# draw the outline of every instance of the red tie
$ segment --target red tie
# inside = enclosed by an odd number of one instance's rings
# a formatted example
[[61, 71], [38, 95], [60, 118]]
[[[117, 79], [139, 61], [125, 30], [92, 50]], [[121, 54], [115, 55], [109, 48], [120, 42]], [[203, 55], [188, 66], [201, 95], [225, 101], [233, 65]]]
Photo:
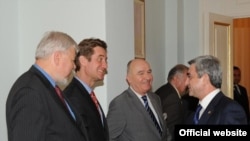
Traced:
[[92, 91], [90, 95], [92, 99], [95, 104], [96, 107], [99, 113], [99, 106], [98, 101], [93, 91]]
[[93, 102], [94, 102], [100, 117], [103, 124], [102, 115], [102, 114], [99, 109], [100, 108], [98, 102], [98, 101], [93, 91], [90, 93], [90, 97], [91, 96]]
[[56, 90], [58, 97], [59, 95], [60, 100], [62, 101], [65, 106], [66, 107], [67, 107], [63, 96], [62, 93], [62, 92], [58, 86], [56, 84], [55, 89]]

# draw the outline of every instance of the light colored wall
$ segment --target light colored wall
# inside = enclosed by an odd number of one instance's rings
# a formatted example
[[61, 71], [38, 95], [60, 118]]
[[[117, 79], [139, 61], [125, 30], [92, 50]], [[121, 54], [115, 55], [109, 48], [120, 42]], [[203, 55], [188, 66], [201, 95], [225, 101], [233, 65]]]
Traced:
[[[166, 2], [161, 0], [162, 1], [158, 1], [146, 0], [145, 3], [145, 7], [146, 11], [145, 12], [146, 16], [145, 18], [146, 26], [145, 24], [146, 30], [146, 47], [145, 45], [146, 51], [146, 59], [150, 64], [152, 69], [153, 77], [154, 75], [153, 86], [153, 91], [155, 90], [161, 85], [166, 82], [166, 71], [165, 73], [166, 67], [165, 68], [166, 60], [166, 41], [168, 38], [165, 32], [163, 31], [167, 30], [165, 28], [167, 24], [166, 21], [165, 8]], [[175, 61], [175, 58], [171, 59]]]
[[[103, 107], [105, 112], [107, 112], [109, 102], [117, 95], [127, 88], [125, 80], [126, 65], [129, 60], [133, 58], [133, 37], [133, 0], [102, 0], [75, 0], [71, 1], [51, 0], [36, 1], [28, 0], [0, 0], [0, 46], [2, 50], [0, 54], [1, 67], [0, 80], [1, 87], [0, 92], [0, 141], [7, 141], [7, 132], [5, 120], [5, 104], [8, 93], [11, 86], [16, 79], [33, 64], [35, 48], [41, 38], [43, 33], [48, 30], [58, 30], [66, 32], [79, 42], [84, 38], [93, 37], [97, 37], [105, 40], [108, 44], [108, 61], [109, 65], [108, 74], [105, 78], [103, 86], [97, 87], [95, 91]], [[154, 1], [150, 0], [146, 0], [146, 58], [150, 63], [153, 70], [154, 80], [153, 91], [166, 81], [166, 76], [170, 68], [177, 63], [185, 63], [190, 59], [204, 52], [202, 47], [207, 47], [207, 23], [207, 12], [213, 12], [235, 16], [247, 16], [250, 12], [248, 0], [177, 0], [158, 0]]]
[[6, 1], [0, 0], [0, 50], [1, 48], [0, 55], [0, 85], [1, 83], [0, 90], [0, 140], [3, 141], [7, 141], [7, 132], [5, 120], [5, 105], [7, 96], [10, 88], [15, 79], [18, 77], [19, 73], [18, 74], [19, 68], [19, 58], [18, 37], [18, 29], [17, 25], [18, 21], [17, 16], [18, 7], [17, 0], [10, 1], [4, 0]]
[[134, 33], [133, 0], [107, 0], [106, 3], [106, 39], [109, 46], [108, 51], [108, 65], [107, 86], [107, 103], [103, 106], [107, 112], [108, 107], [108, 103], [116, 96], [123, 92], [124, 90], [128, 88], [125, 78], [126, 74], [126, 66], [128, 61], [134, 58]]
[[202, 39], [201, 32], [201, 28], [199, 28], [200, 21], [200, 17], [199, 0], [189, 0], [187, 1], [183, 0], [179, 0], [155, 1], [151, 1], [147, 0], [146, 3], [146, 9], [149, 11], [146, 11], [146, 34], [147, 38], [146, 39], [147, 57], [152, 66], [153, 70], [154, 79], [153, 88], [154, 91], [162, 85], [167, 82], [167, 76], [170, 69], [175, 65], [179, 63], [186, 64], [187, 66], [187, 61], [202, 53], [203, 51], [203, 46], [200, 46]]

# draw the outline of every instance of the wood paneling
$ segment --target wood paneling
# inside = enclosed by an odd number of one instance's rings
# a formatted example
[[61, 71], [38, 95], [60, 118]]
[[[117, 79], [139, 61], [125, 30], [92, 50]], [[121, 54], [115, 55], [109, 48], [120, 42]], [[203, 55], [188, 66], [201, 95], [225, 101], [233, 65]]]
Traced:
[[144, 0], [134, 0], [134, 28], [135, 40], [134, 44], [135, 48], [135, 58], [145, 58], [145, 4]]
[[240, 83], [247, 88], [248, 96], [250, 101], [250, 18], [240, 18], [238, 19], [234, 19], [233, 22], [233, 26], [234, 26], [233, 30], [234, 34], [233, 39], [234, 43], [233, 52], [234, 52], [233, 61], [234, 65], [235, 65], [241, 68], [241, 81]]

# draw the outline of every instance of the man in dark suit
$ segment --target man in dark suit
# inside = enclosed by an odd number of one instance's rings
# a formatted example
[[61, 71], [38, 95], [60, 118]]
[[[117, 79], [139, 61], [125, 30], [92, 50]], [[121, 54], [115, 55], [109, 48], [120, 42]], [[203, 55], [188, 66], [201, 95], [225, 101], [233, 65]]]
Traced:
[[189, 116], [189, 114], [190, 114], [196, 110], [197, 105], [199, 101], [199, 99], [195, 97], [189, 95], [188, 91], [187, 93], [184, 94], [181, 99], [182, 99], [182, 104], [186, 111], [185, 112], [185, 118]]
[[175, 125], [179, 124], [183, 124], [188, 109], [185, 108], [183, 104], [182, 97], [186, 92], [187, 91], [188, 77], [187, 78], [188, 67], [182, 64], [177, 64], [169, 71], [167, 79], [169, 81], [154, 92], [161, 98], [162, 106], [163, 113], [166, 113], [167, 117], [166, 121], [170, 132], [172, 136], [172, 141], [174, 141], [174, 133]]
[[78, 126], [76, 126], [74, 118], [77, 118], [77, 115], [71, 114], [70, 104], [64, 102], [64, 98], [60, 99], [59, 94], [61, 94], [59, 88], [58, 95], [55, 89], [57, 84], [66, 83], [70, 74], [74, 68], [74, 64], [73, 60], [75, 59], [77, 44], [70, 36], [64, 33], [52, 31], [45, 34], [45, 35], [40, 42], [37, 47], [35, 56], [36, 60], [34, 65], [32, 65], [30, 69], [18, 78], [12, 87], [8, 96], [6, 104], [6, 115], [8, 134], [8, 141], [81, 141], [88, 141], [85, 132], [81, 130]]
[[[83, 123], [85, 125], [84, 130], [86, 130], [90, 141], [109, 141], [108, 127], [104, 112], [103, 111], [100, 104], [97, 99], [93, 93], [94, 87], [97, 81], [102, 81], [107, 72], [107, 46], [105, 42], [99, 39], [93, 38], [83, 39], [79, 44], [79, 51], [76, 57], [76, 70], [75, 68], [76, 73], [71, 82], [65, 89], [64, 92], [66, 98], [73, 107], [75, 113], [80, 114], [80, 118], [81, 119], [77, 120], [79, 124]], [[92, 98], [96, 98], [93, 101]]]
[[235, 66], [233, 68], [234, 88], [234, 100], [236, 100], [244, 109], [247, 116], [248, 122], [249, 124], [250, 118], [249, 103], [247, 91], [245, 87], [239, 84], [241, 80], [241, 71], [239, 67]]
[[187, 121], [188, 124], [211, 124], [215, 125], [221, 124], [219, 125], [226, 124], [230, 125], [237, 124], [247, 124], [247, 119], [244, 111], [242, 107], [235, 101], [228, 97], [224, 95], [222, 91], [220, 90], [222, 82], [222, 71], [219, 60], [215, 57], [210, 55], [204, 55], [193, 59], [188, 62], [190, 65], [188, 73], [189, 81], [189, 95], [199, 98], [199, 105], [196, 112], [190, 116]]
[[128, 62], [127, 68], [127, 75], [126, 79], [130, 87], [110, 102], [107, 118], [109, 127], [110, 135], [110, 141], [126, 141], [130, 140], [137, 141], [167, 141], [171, 135], [167, 131], [167, 127], [163, 117], [160, 98], [155, 94], [150, 91], [153, 78], [151, 69], [149, 64], [143, 59], [135, 59]]

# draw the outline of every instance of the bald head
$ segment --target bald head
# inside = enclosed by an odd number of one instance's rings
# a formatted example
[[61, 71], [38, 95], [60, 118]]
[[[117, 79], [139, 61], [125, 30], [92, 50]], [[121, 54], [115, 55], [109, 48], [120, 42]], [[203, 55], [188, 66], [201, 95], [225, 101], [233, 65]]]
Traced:
[[153, 79], [152, 72], [151, 68], [149, 64], [146, 60], [142, 59], [134, 59], [130, 61], [129, 61], [127, 65], [127, 80], [130, 86], [138, 93], [142, 95], [145, 95], [151, 88], [152, 81]]

